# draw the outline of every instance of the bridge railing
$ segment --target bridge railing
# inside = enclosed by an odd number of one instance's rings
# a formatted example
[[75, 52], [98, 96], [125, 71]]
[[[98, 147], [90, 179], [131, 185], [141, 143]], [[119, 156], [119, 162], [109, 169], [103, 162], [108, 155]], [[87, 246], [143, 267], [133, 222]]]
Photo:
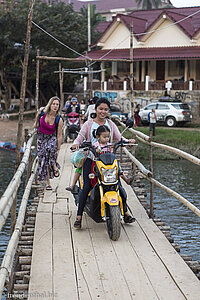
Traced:
[[[152, 173], [151, 171], [146, 169], [127, 149], [123, 149], [124, 151], [138, 168], [140, 172], [139, 173], [141, 176], [165, 191], [170, 194], [176, 198], [180, 201], [193, 212], [200, 217], [200, 209], [199, 209], [182, 196], [176, 192], [162, 184], [153, 178]], [[133, 133], [137, 139], [146, 144], [166, 150], [178, 155], [199, 166], [200, 166], [200, 159], [179, 149], [167, 145], [156, 143], [157, 142], [152, 142], [150, 137], [132, 128], [128, 130]], [[117, 123], [119, 123], [123, 128], [126, 125], [117, 119]], [[154, 208], [150, 208], [151, 212]], [[153, 206], [153, 203], [150, 203], [151, 206]]]
[[[7, 277], [11, 274], [11, 272], [19, 238], [21, 233], [25, 215], [26, 211], [27, 204], [31, 189], [32, 184], [37, 170], [37, 157], [33, 163], [31, 173], [29, 178], [21, 201], [17, 219], [14, 230], [9, 241], [6, 252], [5, 252], [2, 263], [0, 269], [0, 298], [1, 298]], [[10, 211], [13, 202], [15, 197], [16, 197], [23, 173], [27, 165], [28, 165], [31, 152], [31, 148], [35, 133], [36, 132], [32, 132], [28, 141], [26, 145], [23, 157], [18, 168], [5, 191], [0, 200], [0, 232], [5, 223]]]
[[21, 178], [24, 171], [29, 161], [29, 157], [31, 150], [32, 142], [33, 144], [34, 133], [32, 133], [31, 136], [26, 145], [23, 157], [17, 170], [10, 182], [7, 188], [2, 196], [0, 200], [0, 232], [9, 214], [14, 199], [16, 195], [21, 182]]
[[5, 284], [6, 279], [11, 273], [13, 262], [15, 255], [18, 243], [24, 221], [26, 210], [27, 205], [33, 181], [35, 179], [35, 175], [37, 170], [37, 158], [36, 158], [33, 163], [31, 175], [26, 186], [21, 202], [17, 219], [14, 231], [9, 241], [6, 252], [5, 252], [2, 263], [0, 269], [0, 298], [1, 298]]

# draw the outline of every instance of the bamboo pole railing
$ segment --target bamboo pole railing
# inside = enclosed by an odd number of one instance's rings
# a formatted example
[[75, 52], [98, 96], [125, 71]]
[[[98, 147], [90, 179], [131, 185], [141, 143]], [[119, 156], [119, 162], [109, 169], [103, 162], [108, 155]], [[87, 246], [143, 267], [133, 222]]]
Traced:
[[127, 156], [129, 156], [129, 157], [132, 161], [139, 169], [140, 171], [141, 169], [141, 172], [147, 176], [151, 176], [152, 175], [150, 171], [145, 168], [142, 164], [142, 163], [139, 162], [135, 157], [136, 156], [134, 156], [125, 148], [123, 148], [123, 149]]
[[199, 166], [200, 166], [200, 159], [188, 153], [176, 148], [166, 145], [154, 142], [149, 142], [144, 140], [140, 137], [139, 136], [136, 138], [142, 142], [152, 146], [160, 148], [178, 155], [179, 156], [186, 159], [187, 160]]
[[[138, 131], [131, 128], [130, 127], [129, 131], [135, 134], [135, 137], [142, 142], [149, 145], [163, 149], [167, 151], [169, 151], [195, 164], [200, 166], [200, 159], [188, 153], [176, 148], [166, 145], [154, 142], [152, 142], [148, 136]], [[117, 119], [117, 121], [121, 126], [126, 127], [125, 124]]]
[[29, 196], [30, 194], [32, 184], [36, 174], [38, 162], [37, 164], [37, 157], [34, 161], [32, 168], [32, 172], [27, 184], [24, 192], [19, 210], [18, 216], [15, 227], [14, 231], [9, 241], [0, 269], [0, 298], [1, 298], [5, 284], [6, 279], [10, 272], [12, 268], [14, 256], [15, 256], [16, 250], [18, 243], [19, 238], [21, 233], [25, 215]]
[[147, 176], [144, 174], [140, 172], [139, 171], [139, 175], [141, 175], [141, 176], [154, 184], [168, 193], [176, 198], [180, 201], [187, 207], [192, 211], [198, 216], [200, 217], [200, 209], [199, 209], [196, 207], [186, 199], [182, 196], [176, 192], [162, 184], [156, 180]]
[[0, 232], [6, 220], [8, 216], [14, 199], [16, 195], [21, 182], [21, 178], [27, 164], [29, 160], [29, 157], [34, 136], [34, 131], [31, 135], [31, 136], [26, 145], [26, 146], [23, 157], [19, 166], [16, 172], [10, 182], [7, 188], [2, 196], [0, 200]]
[[151, 172], [146, 169], [129, 151], [125, 148], [123, 148], [124, 151], [129, 157], [138, 167], [138, 169], [142, 172], [138, 174], [148, 180], [162, 189], [176, 198], [180, 201], [187, 207], [197, 215], [200, 217], [200, 210], [191, 203], [186, 199], [176, 192], [162, 184], [151, 177]]

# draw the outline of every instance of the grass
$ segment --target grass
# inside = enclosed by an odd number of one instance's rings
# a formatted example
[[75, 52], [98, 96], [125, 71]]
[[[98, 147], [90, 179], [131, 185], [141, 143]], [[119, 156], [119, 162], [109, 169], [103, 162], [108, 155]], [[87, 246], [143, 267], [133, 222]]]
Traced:
[[[166, 128], [156, 127], [156, 136], [151, 139], [155, 142], [171, 146], [177, 148], [195, 156], [200, 157], [200, 148], [197, 152], [197, 150], [200, 146], [200, 131], [196, 131], [191, 129], [189, 130], [183, 128], [181, 129], [170, 128]], [[178, 156], [167, 151], [154, 147], [153, 148], [153, 157], [159, 159], [178, 159]], [[138, 145], [136, 148], [136, 158], [149, 158], [149, 146], [137, 140]], [[149, 127], [138, 127], [137, 130], [149, 136]], [[131, 132], [126, 132], [124, 137], [131, 138]]]

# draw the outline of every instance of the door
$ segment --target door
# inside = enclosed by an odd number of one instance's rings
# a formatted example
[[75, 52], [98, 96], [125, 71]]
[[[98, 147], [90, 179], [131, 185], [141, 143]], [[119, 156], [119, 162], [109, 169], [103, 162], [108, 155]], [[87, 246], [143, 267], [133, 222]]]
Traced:
[[169, 108], [168, 104], [160, 103], [158, 103], [156, 109], [156, 116], [158, 121], [165, 121], [165, 119], [169, 112]]
[[161, 61], [156, 61], [156, 80], [165, 80], [165, 61], [163, 60], [159, 60]]

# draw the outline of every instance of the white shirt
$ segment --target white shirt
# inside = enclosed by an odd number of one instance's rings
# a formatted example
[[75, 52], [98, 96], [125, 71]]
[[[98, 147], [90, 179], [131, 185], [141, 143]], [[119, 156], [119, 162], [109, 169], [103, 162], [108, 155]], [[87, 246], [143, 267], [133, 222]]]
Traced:
[[[90, 131], [91, 139], [91, 144], [93, 145], [94, 143], [98, 141], [98, 139], [94, 137], [93, 132], [94, 132], [94, 130], [96, 135], [96, 131], [97, 129], [100, 125], [94, 121], [93, 122], [91, 128], [91, 133]], [[106, 118], [104, 126], [105, 124], [110, 130], [111, 132], [111, 129], [108, 121]]]
[[150, 115], [150, 123], [156, 123], [156, 114], [153, 112], [151, 112]]
[[95, 104], [92, 104], [88, 106], [85, 116], [88, 117], [88, 120], [91, 119], [91, 115], [92, 113], [96, 113], [95, 106]]

